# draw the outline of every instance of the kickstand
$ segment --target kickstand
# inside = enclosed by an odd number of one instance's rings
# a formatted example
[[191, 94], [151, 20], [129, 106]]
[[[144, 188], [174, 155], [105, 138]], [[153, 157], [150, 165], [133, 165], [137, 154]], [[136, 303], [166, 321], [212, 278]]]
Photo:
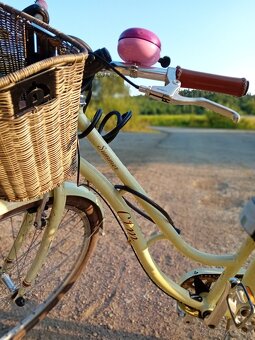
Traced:
[[235, 329], [238, 333], [238, 331], [235, 326], [233, 322], [232, 318], [228, 318], [227, 321], [226, 327], [226, 331], [223, 339], [226, 340], [236, 339], [237, 337], [237, 333], [235, 333]]

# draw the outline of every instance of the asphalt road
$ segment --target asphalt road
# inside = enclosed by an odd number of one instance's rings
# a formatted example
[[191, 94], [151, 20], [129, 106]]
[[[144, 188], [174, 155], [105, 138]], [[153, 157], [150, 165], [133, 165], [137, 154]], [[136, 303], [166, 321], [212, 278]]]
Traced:
[[[251, 131], [202, 129], [167, 128], [159, 127], [153, 130], [161, 133], [147, 133], [143, 134], [135, 133], [121, 133], [111, 144], [111, 146], [125, 164], [149, 162], [162, 162], [190, 164], [224, 164], [234, 166], [254, 167], [255, 163], [255, 132]], [[86, 142], [82, 142], [81, 147], [84, 155], [93, 155], [94, 151], [90, 149]]]

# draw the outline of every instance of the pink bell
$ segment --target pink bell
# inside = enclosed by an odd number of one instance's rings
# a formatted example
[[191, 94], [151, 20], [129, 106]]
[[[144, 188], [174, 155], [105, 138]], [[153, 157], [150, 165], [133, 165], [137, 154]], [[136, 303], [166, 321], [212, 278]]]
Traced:
[[146, 29], [142, 28], [129, 28], [122, 33], [119, 38], [118, 43], [118, 52], [120, 56], [124, 62], [133, 63], [143, 66], [150, 67], [158, 61], [160, 57], [161, 43], [158, 37], [152, 32]]

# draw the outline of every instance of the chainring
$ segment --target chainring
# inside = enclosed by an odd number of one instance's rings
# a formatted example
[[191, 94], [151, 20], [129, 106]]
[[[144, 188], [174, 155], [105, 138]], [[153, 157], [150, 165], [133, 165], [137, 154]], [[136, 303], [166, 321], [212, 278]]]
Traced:
[[[210, 269], [203, 268], [197, 269], [185, 274], [182, 281], [181, 280], [180, 286], [188, 291], [190, 295], [193, 299], [198, 300], [202, 299], [202, 296], [200, 294], [209, 292], [214, 282], [216, 282], [219, 277], [222, 273], [224, 269]], [[177, 301], [178, 309], [190, 315], [197, 317], [201, 317], [200, 311], [195, 309], [180, 302]], [[241, 272], [235, 276], [238, 278], [242, 278], [243, 274]]]

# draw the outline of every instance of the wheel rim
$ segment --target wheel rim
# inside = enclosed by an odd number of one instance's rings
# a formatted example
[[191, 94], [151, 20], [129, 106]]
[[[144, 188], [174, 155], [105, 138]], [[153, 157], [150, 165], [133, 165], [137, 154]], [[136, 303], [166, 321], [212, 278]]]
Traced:
[[[1, 315], [0, 332], [1, 336], [11, 329], [19, 322], [33, 313], [43, 301], [47, 300], [52, 301], [61, 291], [61, 289], [66, 289], [66, 284], [63, 283], [67, 277], [73, 275], [74, 269], [78, 265], [80, 257], [84, 258], [89, 247], [91, 231], [90, 224], [84, 212], [70, 205], [67, 205], [63, 217], [61, 224], [58, 230], [46, 260], [33, 285], [26, 293], [25, 299], [26, 303], [23, 307], [18, 307], [11, 298], [11, 294], [4, 283], [0, 281], [0, 311]], [[44, 231], [37, 230], [32, 226], [26, 241], [15, 256], [15, 260], [8, 270], [7, 273], [16, 286], [19, 287], [39, 246]], [[0, 248], [1, 264], [6, 256], [13, 242], [13, 236], [17, 235], [23, 216], [28, 212], [19, 212], [15, 215], [0, 223], [2, 229], [1, 236]], [[50, 207], [47, 213], [48, 217], [51, 209]]]

